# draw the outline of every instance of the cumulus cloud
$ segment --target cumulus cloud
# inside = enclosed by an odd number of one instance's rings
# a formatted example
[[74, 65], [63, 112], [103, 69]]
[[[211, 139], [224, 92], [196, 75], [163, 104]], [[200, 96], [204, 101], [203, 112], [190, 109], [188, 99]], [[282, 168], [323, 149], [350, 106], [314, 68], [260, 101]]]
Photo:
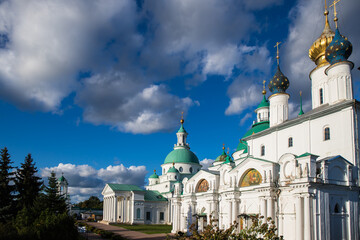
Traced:
[[211, 166], [214, 161], [214, 160], [206, 158], [200, 161], [201, 166], [202, 164], [202, 169], [205, 170], [207, 170], [209, 166]]
[[68, 180], [69, 186], [69, 192], [72, 202], [82, 201], [93, 195], [101, 197], [101, 192], [107, 182], [108, 183], [131, 184], [139, 186], [144, 186], [144, 178], [148, 171], [147, 171], [145, 166], [134, 166], [126, 167], [122, 164], [113, 166], [111, 165], [106, 168], [96, 169], [88, 165], [83, 165], [65, 164], [61, 163], [57, 166], [53, 167], [48, 167], [41, 169], [41, 177], [46, 178], [50, 176], [51, 171], [54, 171], [58, 177], [64, 174], [64, 177]]

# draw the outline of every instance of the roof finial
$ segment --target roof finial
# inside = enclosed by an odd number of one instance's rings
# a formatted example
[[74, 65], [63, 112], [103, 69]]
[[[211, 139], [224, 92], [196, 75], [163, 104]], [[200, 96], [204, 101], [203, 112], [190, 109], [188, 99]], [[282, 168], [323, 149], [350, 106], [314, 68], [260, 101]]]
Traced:
[[228, 148], [227, 151], [228, 149], [227, 154], [229, 154], [229, 146]]
[[336, 8], [336, 4], [342, 0], [334, 0], [332, 5], [328, 6], [331, 7], [333, 6], [334, 8], [334, 20], [336, 28], [338, 28], [337, 21], [338, 21]]
[[300, 116], [304, 114], [302, 107], [302, 91], [300, 91], [300, 111], [298, 115]]
[[182, 110], [181, 114], [181, 118], [180, 123], [183, 124], [184, 122], [184, 117], [183, 116], [184, 112]]
[[225, 150], [225, 144], [223, 142], [223, 146], [222, 149]]
[[156, 173], [156, 169], [154, 169], [154, 173]]
[[266, 93], [265, 87], [266, 81], [267, 80], [263, 80], [263, 89], [262, 94], [265, 95]]
[[277, 53], [276, 60], [277, 58], [277, 63], [279, 66], [279, 46], [281, 43], [282, 42], [277, 42], [275, 46], [273, 46], [277, 48]]
[[328, 15], [329, 13], [326, 0], [325, 1], [325, 9], [324, 13], [325, 17], [325, 28], [328, 28], [326, 27], [330, 28], [328, 19]]

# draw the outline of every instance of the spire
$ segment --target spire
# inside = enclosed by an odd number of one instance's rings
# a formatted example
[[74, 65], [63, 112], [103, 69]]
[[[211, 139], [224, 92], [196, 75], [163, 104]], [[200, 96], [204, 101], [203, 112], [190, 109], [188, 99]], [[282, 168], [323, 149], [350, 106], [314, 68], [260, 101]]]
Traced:
[[175, 144], [175, 148], [184, 148], [189, 149], [189, 146], [187, 142], [186, 144], [186, 139], [188, 134], [185, 130], [183, 126], [184, 122], [183, 113], [183, 111], [181, 115], [181, 119], [180, 121], [181, 125], [177, 133], [176, 132], [177, 138], [177, 144]]
[[263, 89], [262, 93], [265, 97], [266, 93], [265, 84], [266, 84], [266, 80], [263, 80]]
[[300, 111], [298, 115], [300, 116], [304, 114], [302, 107], [302, 93], [300, 90]]

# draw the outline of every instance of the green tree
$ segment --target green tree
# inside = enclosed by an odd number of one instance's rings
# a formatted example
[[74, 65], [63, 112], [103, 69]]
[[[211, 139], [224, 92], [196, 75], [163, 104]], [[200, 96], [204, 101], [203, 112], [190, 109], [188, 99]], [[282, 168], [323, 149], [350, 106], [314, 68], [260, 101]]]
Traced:
[[10, 219], [15, 215], [14, 206], [14, 199], [13, 192], [15, 191], [15, 187], [13, 183], [14, 179], [14, 174], [12, 171], [13, 167], [10, 165], [13, 163], [10, 159], [10, 156], [6, 147], [0, 150], [0, 156], [0, 222], [4, 223], [5, 222]]
[[98, 209], [102, 209], [103, 207], [103, 203], [98, 197], [94, 196], [90, 196], [89, 199], [82, 202], [77, 203], [75, 206], [82, 208], [87, 208]]
[[48, 185], [45, 189], [45, 193], [42, 197], [42, 201], [44, 209], [48, 209], [53, 213], [57, 214], [60, 213], [60, 214], [66, 212], [67, 210], [66, 200], [64, 196], [60, 195], [59, 190], [59, 186], [57, 181], [55, 172], [52, 171], [50, 176], [48, 178]]
[[32, 158], [30, 153], [28, 154], [25, 159], [24, 163], [21, 164], [21, 168], [17, 170], [16, 175], [15, 181], [16, 189], [18, 193], [18, 206], [20, 210], [24, 207], [28, 208], [34, 206], [34, 202], [36, 198], [38, 198], [39, 194], [42, 189], [43, 182], [42, 182], [41, 178], [36, 175], [38, 171]]

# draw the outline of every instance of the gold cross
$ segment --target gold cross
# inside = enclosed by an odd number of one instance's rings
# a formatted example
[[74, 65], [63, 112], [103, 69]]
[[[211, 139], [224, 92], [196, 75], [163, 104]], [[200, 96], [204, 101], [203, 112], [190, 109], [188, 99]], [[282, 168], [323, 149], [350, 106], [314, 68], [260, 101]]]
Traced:
[[263, 90], [265, 90], [265, 88], [266, 80], [263, 80]]
[[275, 46], [273, 46], [277, 48], [277, 56], [276, 57], [278, 65], [279, 63], [279, 46], [281, 43], [282, 42], [277, 42]]
[[302, 91], [300, 91], [300, 96], [302, 96]]
[[225, 150], [225, 144], [223, 142], [223, 150]]
[[229, 146], [228, 149], [227, 154], [229, 154]]
[[337, 17], [336, 4], [340, 2], [342, 0], [334, 0], [333, 3], [334, 4], [332, 4], [328, 7], [332, 7], [333, 5], [334, 9], [334, 19], [336, 27], [337, 28], [338, 27], [337, 24], [338, 18]]

